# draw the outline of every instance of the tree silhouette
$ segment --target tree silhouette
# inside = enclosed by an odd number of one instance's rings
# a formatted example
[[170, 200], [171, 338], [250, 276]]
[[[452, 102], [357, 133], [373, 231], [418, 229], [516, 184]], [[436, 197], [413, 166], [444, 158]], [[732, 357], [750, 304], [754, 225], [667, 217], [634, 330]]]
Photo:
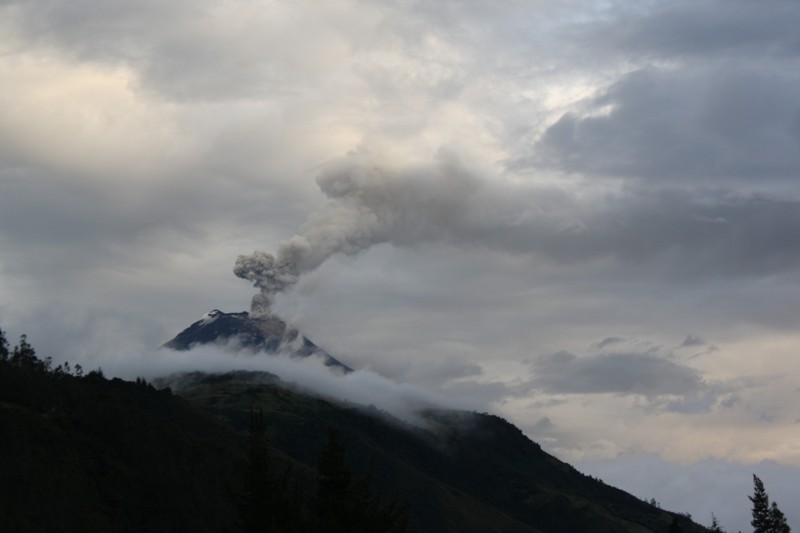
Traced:
[[775, 533], [790, 533], [790, 528], [782, 511], [778, 508], [777, 503], [773, 501], [770, 508], [770, 524], [772, 529], [771, 531]]
[[318, 529], [333, 532], [344, 532], [353, 530], [355, 520], [350, 499], [351, 480], [352, 476], [345, 463], [344, 456], [345, 448], [338, 437], [338, 431], [330, 426], [328, 434], [328, 440], [319, 453], [317, 478], [318, 486], [315, 513], [318, 525]]
[[245, 486], [240, 505], [240, 517], [242, 528], [245, 532], [286, 531], [297, 531], [303, 529], [299, 495], [296, 488], [290, 488], [291, 469], [289, 465], [280, 477], [275, 476], [269, 452], [269, 445], [266, 433], [266, 427], [262, 410], [257, 413], [251, 409], [250, 416], [249, 443], [249, 464], [245, 480]]
[[754, 473], [753, 477], [754, 489], [754, 495], [747, 498], [752, 502], [752, 517], [751, 524], [754, 529], [754, 533], [769, 533], [770, 529], [770, 516], [769, 499], [764, 487], [763, 482]]
[[724, 533], [720, 526], [717, 518], [713, 512], [711, 513], [712, 519], [712, 523], [710, 527], [710, 531], [716, 533]]
[[753, 505], [752, 510], [752, 517], [751, 524], [754, 529], [754, 533], [790, 533], [790, 528], [787, 523], [785, 516], [774, 501], [771, 505], [768, 496], [761, 480], [754, 473], [753, 477], [754, 485], [754, 492], [753, 496], [748, 496]]
[[352, 474], [345, 462], [345, 446], [339, 439], [337, 430], [331, 426], [328, 435], [328, 440], [319, 453], [318, 486], [315, 513], [318, 531], [337, 533], [363, 532], [378, 533], [402, 533], [410, 530], [410, 524], [407, 505], [401, 505], [397, 495], [388, 506], [382, 505], [378, 496], [371, 489], [372, 462], [363, 476], [354, 481]]
[[677, 516], [673, 516], [673, 518], [668, 530], [668, 533], [682, 533], [682, 529], [679, 524]]
[[249, 462], [245, 480], [245, 486], [240, 511], [243, 530], [247, 532], [266, 531], [272, 526], [272, 497], [269, 476], [270, 468], [264, 419], [261, 411], [257, 414], [251, 409], [250, 415], [249, 444], [248, 456]]
[[22, 335], [18, 344], [14, 348], [9, 361], [14, 365], [19, 367], [26, 371], [37, 372], [46, 372], [48, 369], [46, 363], [36, 357], [36, 353], [32, 346], [27, 341], [26, 335]]
[[0, 329], [0, 361], [4, 362], [7, 361], [9, 357], [8, 342], [2, 329]]

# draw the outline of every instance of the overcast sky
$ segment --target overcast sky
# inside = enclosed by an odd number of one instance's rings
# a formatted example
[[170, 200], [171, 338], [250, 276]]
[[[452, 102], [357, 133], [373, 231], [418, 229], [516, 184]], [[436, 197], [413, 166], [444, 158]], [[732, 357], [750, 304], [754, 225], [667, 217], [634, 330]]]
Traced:
[[759, 473], [795, 528], [800, 528], [796, 494], [800, 481], [800, 100], [800, 4], [794, 1], [361, 0], [173, 0], [6, 0], [0, 3], [0, 325], [12, 339], [25, 332], [39, 353], [98, 367], [106, 357], [151, 350], [211, 309], [245, 311], [257, 290], [231, 273], [238, 254], [275, 251], [286, 241], [320, 247], [296, 283], [278, 296], [272, 309], [342, 361], [421, 389], [479, 403], [512, 421], [556, 456], [706, 524], [713, 510], [726, 528], [747, 530], [753, 471]]

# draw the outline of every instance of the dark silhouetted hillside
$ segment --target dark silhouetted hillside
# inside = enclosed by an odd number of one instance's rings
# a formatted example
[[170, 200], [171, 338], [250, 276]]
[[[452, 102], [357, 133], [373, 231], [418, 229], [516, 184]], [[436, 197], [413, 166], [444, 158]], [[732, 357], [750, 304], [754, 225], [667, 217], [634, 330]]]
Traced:
[[[239, 430], [246, 428], [249, 406], [257, 405], [263, 410], [271, 443], [279, 451], [308, 469], [312, 469], [329, 426], [337, 427], [346, 446], [348, 461], [359, 471], [373, 461], [373, 482], [387, 500], [397, 491], [410, 504], [412, 517], [421, 531], [536, 531], [549, 532], [584, 531], [629, 532], [666, 531], [673, 520], [673, 515], [620, 490], [584, 475], [548, 454], [510, 423], [496, 416], [459, 411], [431, 410], [423, 413], [420, 424], [409, 425], [373, 408], [343, 405], [295, 391], [268, 375], [240, 372], [222, 376], [195, 375], [185, 382], [181, 394], [197, 405], [230, 421]], [[677, 516], [685, 532], [706, 530], [682, 516]]]
[[108, 380], [95, 373], [86, 377], [25, 372], [6, 364], [0, 365], [0, 531], [224, 531], [237, 521], [236, 492], [239, 488], [244, 459], [242, 438], [228, 425], [166, 391], [158, 391], [142, 383]]
[[[180, 376], [180, 397], [169, 390], [158, 390], [143, 381], [106, 380], [98, 371], [81, 377], [38, 359], [29, 346], [26, 351], [0, 354], [0, 531], [240, 531], [242, 503], [248, 471], [248, 443], [255, 408], [263, 414], [271, 475], [289, 476], [274, 485], [292, 491], [291, 497], [272, 500], [296, 502], [298, 522], [311, 531], [328, 531], [324, 522], [314, 521], [320, 487], [317, 463], [333, 428], [337, 428], [345, 464], [355, 479], [365, 479], [358, 501], [400, 509], [409, 504], [409, 517], [419, 531], [432, 532], [554, 532], [577, 531], [630, 532], [667, 531], [675, 516], [585, 475], [547, 454], [513, 425], [494, 415], [429, 409], [412, 426], [373, 408], [335, 403], [294, 389], [268, 373], [234, 372], [222, 375], [188, 374]], [[680, 527], [686, 532], [706, 531], [679, 515]]]

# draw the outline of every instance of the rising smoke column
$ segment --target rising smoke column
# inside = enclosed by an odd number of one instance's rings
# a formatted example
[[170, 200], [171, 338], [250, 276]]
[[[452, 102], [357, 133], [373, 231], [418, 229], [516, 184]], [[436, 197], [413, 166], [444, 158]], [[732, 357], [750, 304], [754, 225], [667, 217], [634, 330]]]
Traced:
[[400, 245], [441, 239], [470, 212], [470, 203], [481, 187], [478, 180], [467, 172], [452, 154], [440, 154], [434, 167], [407, 169], [401, 172], [363, 157], [353, 156], [331, 167], [317, 179], [318, 186], [330, 201], [322, 211], [311, 216], [296, 235], [281, 243], [274, 254], [257, 251], [250, 255], [242, 255], [237, 258], [234, 268], [235, 275], [252, 282], [261, 292], [253, 298], [252, 309], [253, 314], [268, 314], [276, 294], [295, 284], [303, 273], [313, 271], [334, 254], [354, 255], [376, 244], [389, 242]]

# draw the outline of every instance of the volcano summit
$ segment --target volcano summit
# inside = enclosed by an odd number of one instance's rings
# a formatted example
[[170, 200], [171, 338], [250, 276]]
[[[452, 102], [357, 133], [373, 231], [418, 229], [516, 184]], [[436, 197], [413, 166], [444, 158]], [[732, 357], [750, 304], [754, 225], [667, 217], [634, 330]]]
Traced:
[[192, 324], [162, 346], [177, 351], [187, 351], [195, 346], [205, 344], [232, 345], [258, 353], [276, 354], [285, 354], [291, 357], [314, 357], [322, 359], [325, 365], [343, 373], [350, 373], [351, 369], [320, 348], [294, 328], [289, 326], [275, 315], [253, 316], [249, 312], [227, 313], [214, 309]]

